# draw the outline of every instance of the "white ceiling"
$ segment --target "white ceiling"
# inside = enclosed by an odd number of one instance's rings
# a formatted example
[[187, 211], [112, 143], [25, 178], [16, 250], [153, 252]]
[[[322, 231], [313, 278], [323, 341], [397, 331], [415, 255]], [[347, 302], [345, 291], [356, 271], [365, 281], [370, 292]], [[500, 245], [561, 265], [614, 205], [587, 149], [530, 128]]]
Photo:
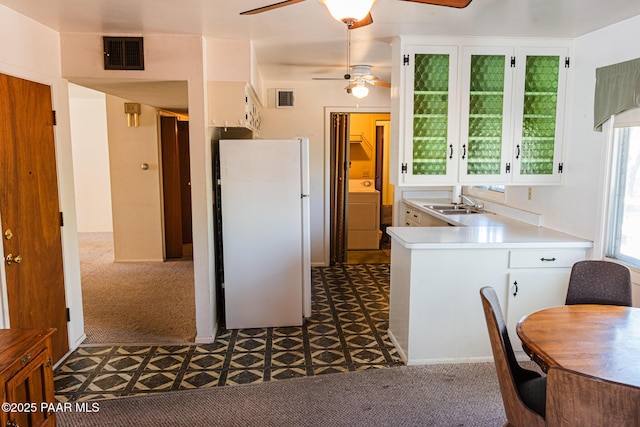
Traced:
[[[60, 32], [86, 32], [123, 35], [132, 34], [200, 34], [208, 37], [253, 40], [260, 69], [265, 80], [308, 80], [312, 77], [340, 77], [346, 69], [346, 26], [334, 20], [319, 0], [311, 0], [255, 15], [240, 16], [239, 12], [275, 3], [279, 0], [1, 0], [3, 4]], [[372, 9], [374, 24], [352, 31], [352, 64], [369, 64], [373, 66], [373, 73], [387, 80], [390, 76], [390, 41], [397, 35], [493, 36], [573, 38], [640, 14], [640, 0], [474, 0], [464, 10], [396, 0], [377, 0]]]

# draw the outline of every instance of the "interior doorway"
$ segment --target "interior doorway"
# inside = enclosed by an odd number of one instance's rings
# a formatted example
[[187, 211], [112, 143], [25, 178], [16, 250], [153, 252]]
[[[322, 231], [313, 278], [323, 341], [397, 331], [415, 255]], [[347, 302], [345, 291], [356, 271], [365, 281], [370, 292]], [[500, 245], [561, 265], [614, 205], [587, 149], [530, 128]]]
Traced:
[[[188, 132], [175, 131], [176, 140], [173, 145], [177, 166], [171, 175], [174, 179], [171, 184], [181, 197], [172, 197], [176, 200], [180, 219], [179, 232], [181, 255], [174, 258], [166, 257], [164, 250], [164, 200], [171, 198], [164, 195], [163, 168], [162, 143], [160, 138], [162, 110], [143, 104], [139, 127], [128, 127], [122, 103], [129, 100], [84, 88], [79, 89], [98, 93], [99, 108], [90, 113], [91, 107], [73, 97], [75, 91], [71, 90], [70, 108], [76, 184], [81, 270], [87, 339], [84, 344], [149, 343], [189, 343], [195, 340], [195, 307], [193, 262], [190, 249], [191, 243], [191, 201], [183, 196], [185, 186], [190, 197], [189, 176], [180, 165], [188, 162]], [[103, 148], [92, 147], [90, 152], [99, 151], [103, 158], [83, 159], [74, 156], [99, 139]], [[73, 135], [74, 130], [95, 120], [96, 115], [105, 123], [91, 126], [91, 131], [82, 135]], [[175, 129], [188, 129], [187, 114], [169, 114], [175, 121]], [[82, 193], [82, 186], [99, 181], [98, 175], [105, 175], [106, 185], [96, 187], [90, 194]], [[103, 215], [104, 211], [109, 211], [108, 219], [101, 224], [83, 221], [82, 217]], [[89, 198], [101, 207], [99, 212], [92, 210], [82, 212]], [[184, 200], [188, 202], [188, 211], [184, 210]]]
[[389, 181], [389, 146], [390, 116], [388, 112], [369, 111], [365, 112], [331, 111], [328, 122], [330, 173], [330, 223], [329, 264], [352, 263], [389, 263], [390, 242], [385, 232], [387, 226], [392, 225], [393, 186]]

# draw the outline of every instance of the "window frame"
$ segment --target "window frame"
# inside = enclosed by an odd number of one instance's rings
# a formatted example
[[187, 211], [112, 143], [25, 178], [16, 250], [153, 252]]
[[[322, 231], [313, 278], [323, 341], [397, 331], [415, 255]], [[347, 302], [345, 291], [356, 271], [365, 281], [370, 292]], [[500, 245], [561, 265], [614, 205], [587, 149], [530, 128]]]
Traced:
[[620, 129], [635, 127], [640, 127], [640, 107], [612, 117], [611, 123], [612, 129], [609, 136], [611, 145], [610, 164], [610, 180], [606, 206], [606, 217], [604, 241], [604, 257], [612, 261], [623, 264], [636, 271], [640, 270], [640, 253], [637, 257], [620, 254], [620, 237], [621, 222], [624, 211], [624, 195], [626, 185], [625, 181], [628, 161], [628, 146], [621, 149], [617, 136]]

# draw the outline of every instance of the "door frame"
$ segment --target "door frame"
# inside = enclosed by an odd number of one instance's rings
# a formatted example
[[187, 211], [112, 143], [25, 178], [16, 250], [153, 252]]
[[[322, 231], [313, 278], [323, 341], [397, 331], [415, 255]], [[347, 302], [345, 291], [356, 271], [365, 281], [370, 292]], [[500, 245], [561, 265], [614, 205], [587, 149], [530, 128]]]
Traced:
[[331, 262], [330, 255], [331, 225], [330, 221], [331, 217], [331, 205], [330, 201], [331, 177], [331, 113], [346, 113], [383, 114], [391, 114], [391, 107], [324, 107], [324, 150], [325, 154], [324, 171], [324, 234], [323, 232], [324, 247], [323, 262], [325, 266], [329, 266]]

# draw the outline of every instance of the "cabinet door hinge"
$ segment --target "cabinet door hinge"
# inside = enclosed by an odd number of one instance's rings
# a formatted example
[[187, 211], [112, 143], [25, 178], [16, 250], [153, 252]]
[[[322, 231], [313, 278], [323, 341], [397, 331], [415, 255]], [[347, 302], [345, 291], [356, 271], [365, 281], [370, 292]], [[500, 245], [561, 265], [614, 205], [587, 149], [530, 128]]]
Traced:
[[70, 310], [67, 306], [66, 311], [66, 318], [67, 322], [70, 322], [71, 319], [70, 314]]
[[511, 57], [510, 65], [513, 69], [516, 65], [516, 57], [514, 56]]
[[59, 217], [60, 227], [64, 226], [64, 221], [63, 212], [59, 212]]
[[570, 59], [569, 57], [565, 57], [565, 68], [569, 68], [570, 66]]
[[402, 174], [406, 174], [408, 170], [407, 163], [402, 163], [401, 168], [401, 172]]
[[409, 63], [410, 59], [409, 55], [404, 55], [403, 58], [403, 65], [408, 66], [410, 62]]
[[558, 164], [558, 173], [563, 173], [563, 164], [562, 162]]
[[56, 126], [57, 124], [57, 118], [56, 111], [54, 110], [52, 110], [52, 122], [53, 126]]
[[511, 171], [511, 165], [510, 163], [506, 163], [505, 171], [506, 173], [510, 173]]

